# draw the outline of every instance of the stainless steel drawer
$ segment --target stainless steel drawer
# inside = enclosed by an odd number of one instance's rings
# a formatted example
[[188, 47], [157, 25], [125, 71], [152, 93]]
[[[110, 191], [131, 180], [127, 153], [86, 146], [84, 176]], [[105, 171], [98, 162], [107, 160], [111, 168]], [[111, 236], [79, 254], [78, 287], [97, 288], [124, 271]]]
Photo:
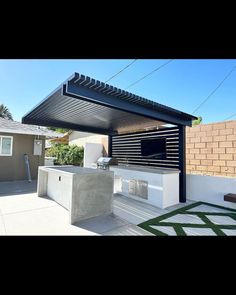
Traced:
[[129, 181], [129, 194], [133, 195], [138, 196], [144, 199], [148, 199], [148, 182], [146, 181], [133, 179]]

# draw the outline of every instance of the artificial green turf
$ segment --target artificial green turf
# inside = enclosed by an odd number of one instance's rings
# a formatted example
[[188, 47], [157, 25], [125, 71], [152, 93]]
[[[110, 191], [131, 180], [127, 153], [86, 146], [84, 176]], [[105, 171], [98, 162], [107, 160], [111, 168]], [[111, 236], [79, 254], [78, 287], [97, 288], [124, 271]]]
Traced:
[[[138, 225], [140, 227], [158, 236], [167, 236], [167, 234], [160, 231], [151, 227], [152, 226], [169, 226], [173, 227], [176, 232], [177, 236], [187, 236], [182, 227], [201, 228], [209, 228], [214, 231], [217, 236], [223, 236], [227, 235], [221, 229], [236, 229], [236, 225], [219, 225], [215, 224], [208, 219], [206, 215], [228, 216], [236, 220], [236, 210], [217, 205], [212, 204], [205, 202], [196, 202], [196, 203], [180, 208], [160, 216], [149, 220], [142, 223]], [[198, 216], [205, 224], [174, 223], [162, 221], [177, 214], [189, 214]], [[228, 211], [224, 213], [218, 213], [193, 211], [189, 212], [187, 210], [194, 208], [202, 204], [217, 208], [224, 209]]]

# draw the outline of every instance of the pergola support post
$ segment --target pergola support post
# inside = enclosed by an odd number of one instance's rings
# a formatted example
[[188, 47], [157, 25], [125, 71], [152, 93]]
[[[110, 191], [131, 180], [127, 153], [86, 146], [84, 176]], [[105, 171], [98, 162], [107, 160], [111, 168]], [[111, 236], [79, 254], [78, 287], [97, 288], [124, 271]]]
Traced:
[[179, 178], [179, 201], [184, 203], [185, 201], [186, 203], [186, 149], [186, 135], [185, 130], [186, 132], [186, 127], [182, 125], [179, 125], [179, 167], [180, 171]]
[[112, 135], [108, 135], [108, 157], [112, 157]]

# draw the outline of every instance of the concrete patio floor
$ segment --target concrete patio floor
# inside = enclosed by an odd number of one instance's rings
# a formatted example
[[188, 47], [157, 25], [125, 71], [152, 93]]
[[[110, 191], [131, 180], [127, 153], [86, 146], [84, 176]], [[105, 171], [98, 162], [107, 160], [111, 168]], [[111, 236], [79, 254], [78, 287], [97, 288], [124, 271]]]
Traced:
[[36, 181], [29, 183], [26, 181], [16, 181], [14, 182], [0, 182], [0, 235], [90, 235], [152, 235], [151, 233], [138, 227], [137, 224], [166, 213], [191, 203], [180, 204], [176, 206], [169, 207], [168, 210], [163, 210], [153, 206], [119, 195], [114, 195], [113, 214], [88, 219], [78, 224], [70, 225], [68, 221], [68, 211], [52, 200], [48, 198], [40, 198], [36, 196]]

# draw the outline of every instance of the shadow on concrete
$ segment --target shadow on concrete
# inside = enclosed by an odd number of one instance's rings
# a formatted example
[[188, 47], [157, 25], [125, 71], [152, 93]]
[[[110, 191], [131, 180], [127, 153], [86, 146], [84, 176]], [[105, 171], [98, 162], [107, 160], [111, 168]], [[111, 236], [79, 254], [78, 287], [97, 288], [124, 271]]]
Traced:
[[23, 181], [14, 181], [4, 182], [0, 182], [0, 197], [3, 196], [18, 195], [36, 193], [37, 191], [37, 181], [35, 180], [31, 181], [33, 182]]
[[90, 218], [83, 221], [77, 222], [72, 225], [86, 230], [88, 230], [98, 234], [102, 234], [109, 231], [119, 228], [128, 224], [125, 220], [121, 220], [121, 219], [117, 217], [112, 213], [113, 214], [99, 216]]

